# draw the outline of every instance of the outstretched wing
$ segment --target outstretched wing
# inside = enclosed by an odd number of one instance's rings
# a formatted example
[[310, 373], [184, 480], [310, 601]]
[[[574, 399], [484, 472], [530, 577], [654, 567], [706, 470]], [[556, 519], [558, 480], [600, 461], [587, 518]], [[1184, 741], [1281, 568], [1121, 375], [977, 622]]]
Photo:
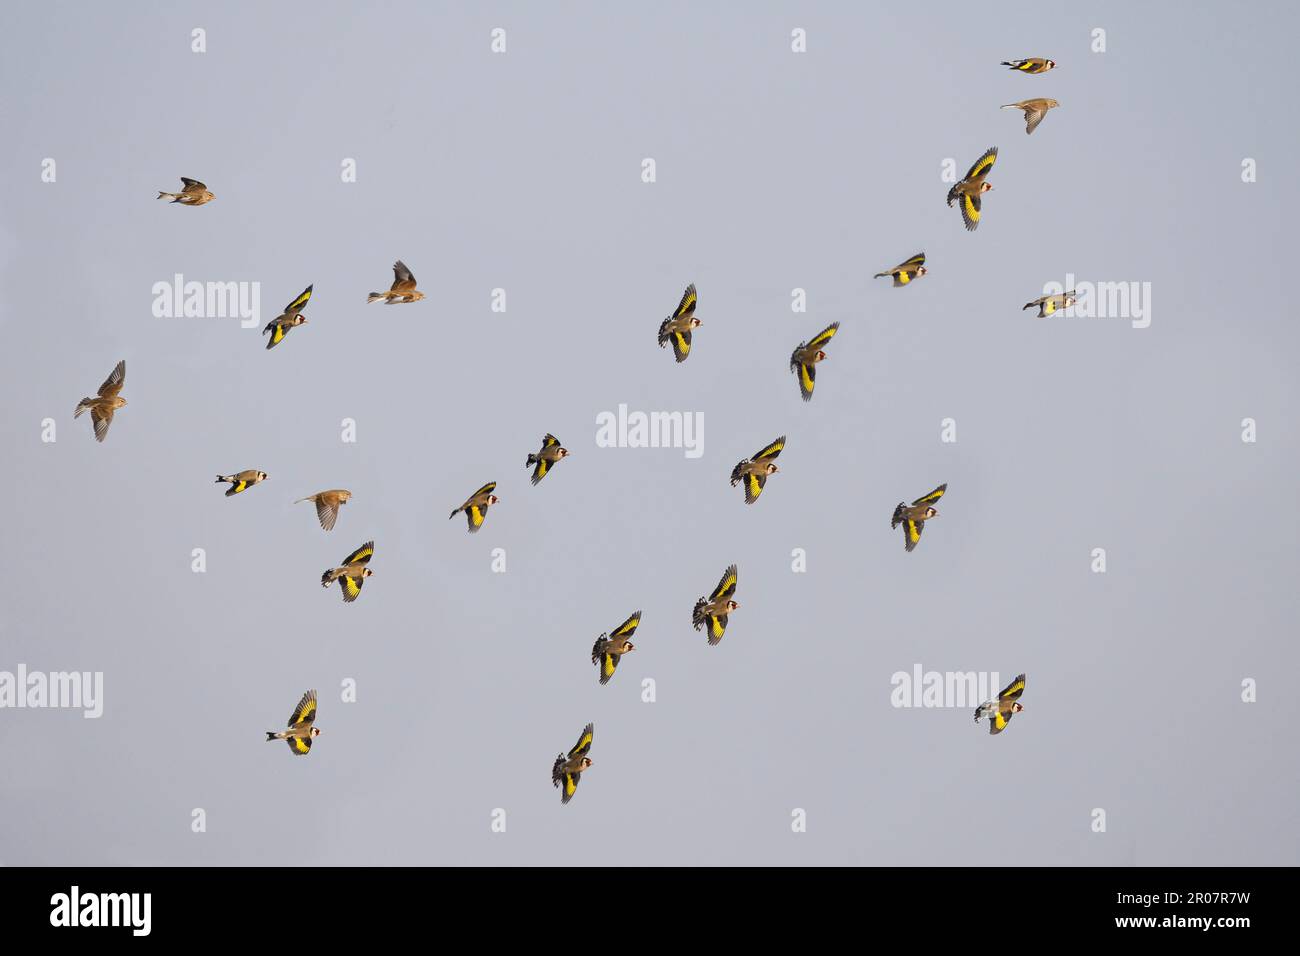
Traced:
[[393, 269], [395, 277], [393, 285], [390, 291], [398, 291], [399, 287], [406, 289], [413, 288], [416, 283], [415, 278], [407, 266], [400, 259], [394, 263]]
[[718, 584], [710, 595], [709, 603], [725, 600], [730, 600], [735, 593], [738, 581], [738, 574], [737, 565], [732, 564], [725, 571]]
[[777, 439], [753, 455], [751, 460], [756, 461], [766, 459], [774, 459], [779, 456], [785, 445], [786, 439], [784, 435]]
[[692, 341], [692, 331], [688, 329], [679, 331], [669, 332], [676, 361], [680, 363], [685, 361], [688, 357], [690, 353]]
[[728, 620], [728, 615], [723, 614], [719, 615], [709, 615], [707, 618], [707, 628], [708, 642], [710, 646], [718, 644], [724, 635]]
[[578, 741], [568, 753], [569, 758], [586, 756], [590, 750], [592, 744], [594, 733], [594, 723], [588, 723], [583, 730], [581, 735]]
[[365, 543], [349, 555], [343, 562], [343, 566], [355, 564], [367, 564], [374, 553], [374, 540]]
[[292, 315], [298, 313], [304, 308], [310, 299], [312, 294], [314, 284], [307, 287], [303, 292], [286, 306], [284, 310], [285, 314]]
[[202, 191], [207, 189], [205, 184], [195, 179], [184, 177], [179, 177], [186, 188], [184, 191], [189, 192]]
[[484, 495], [489, 495], [494, 491], [497, 486], [497, 482], [493, 481], [486, 484], [476, 491], [471, 497], [471, 499]]
[[357, 599], [364, 584], [364, 578], [359, 576], [355, 577], [347, 575], [342, 575], [337, 579], [340, 585], [344, 603], [351, 603]]
[[840, 322], [834, 322], [820, 332], [811, 340], [807, 344], [807, 349], [820, 349], [832, 339], [840, 326]]
[[972, 181], [987, 175], [994, 165], [998, 154], [998, 147], [991, 147], [975, 162], [964, 177], [965, 181]]
[[963, 220], [968, 231], [972, 231], [976, 229], [980, 221], [982, 205], [982, 198], [978, 193], [974, 194], [961, 193], [958, 197]]
[[290, 737], [285, 739], [292, 752], [297, 755], [305, 755], [310, 751], [312, 744], [312, 739], [309, 737], [300, 738], [296, 737]]
[[695, 285], [692, 283], [687, 287], [677, 308], [671, 316], [675, 319], [693, 315], [697, 302], [697, 294]]
[[290, 716], [287, 726], [291, 728], [300, 723], [309, 725], [315, 720], [317, 709], [317, 697], [316, 692], [313, 688], [304, 694]]
[[747, 473], [744, 477], [745, 487], [745, 500], [747, 504], [752, 504], [757, 500], [766, 484], [767, 476], [764, 474]]
[[1013, 701], [1020, 697], [1025, 688], [1026, 675], [1022, 673], [1018, 676], [1004, 689], [998, 695], [1000, 700]]
[[924, 522], [915, 520], [910, 518], [904, 518], [902, 522], [904, 531], [905, 551], [910, 552], [915, 548], [920, 539], [924, 526]]
[[613, 638], [624, 638], [632, 636], [635, 632], [640, 622], [642, 612], [639, 610], [635, 612], [612, 632], [610, 636]]
[[106, 398], [112, 398], [117, 396], [124, 384], [125, 370], [125, 363], [123, 359], [116, 366], [98, 390], [98, 396]]
[[923, 505], [931, 505], [942, 497], [946, 491], [946, 482], [929, 493], [911, 502], [914, 506]]

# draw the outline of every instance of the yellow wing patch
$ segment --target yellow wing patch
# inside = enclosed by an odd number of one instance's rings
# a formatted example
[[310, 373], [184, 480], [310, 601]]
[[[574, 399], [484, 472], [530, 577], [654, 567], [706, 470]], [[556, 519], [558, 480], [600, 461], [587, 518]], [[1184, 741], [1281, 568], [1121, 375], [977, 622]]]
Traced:
[[906, 529], [909, 542], [914, 545], [918, 542], [921, 534], [920, 525], [909, 518], [906, 522]]
[[738, 572], [736, 566], [732, 565], [727, 570], [710, 597], [711, 602], [729, 598], [734, 592], [736, 588], [738, 580]]
[[691, 348], [692, 337], [690, 331], [677, 331], [672, 333], [675, 356], [678, 362], [684, 361], [689, 356]]
[[944, 483], [929, 493], [915, 500], [912, 505], [932, 504], [942, 498], [946, 490], [947, 485]]
[[476, 505], [471, 505], [466, 512], [468, 517], [469, 529], [472, 532], [477, 531], [482, 525], [485, 519], [486, 513], [486, 508], [481, 508]]
[[1019, 697], [1023, 692], [1025, 688], [1025, 675], [1020, 675], [999, 694], [999, 699], [1008, 700], [1013, 700]]
[[317, 701], [314, 689], [304, 695], [289, 718], [287, 726], [291, 727], [298, 723], [303, 722], [309, 723], [315, 719], [317, 707]]
[[978, 195], [962, 194], [962, 206], [963, 216], [969, 229], [974, 229], [978, 224], [980, 220], [981, 200]]
[[305, 755], [311, 750], [311, 738], [303, 738], [291, 737], [286, 739], [289, 749], [294, 753], [298, 755]]
[[725, 632], [727, 617], [709, 616], [709, 645], [716, 645], [722, 638]]
[[594, 735], [594, 725], [588, 724], [584, 729], [577, 743], [569, 752], [568, 757], [585, 756], [590, 749]]
[[302, 310], [311, 298], [313, 286], [308, 286], [307, 289], [288, 305], [285, 310], [286, 313], [291, 313]]
[[636, 630], [639, 625], [641, 617], [641, 611], [638, 611], [633, 614], [615, 630], [612, 633], [612, 637], [622, 637], [631, 636]]
[[823, 346], [833, 338], [838, 330], [840, 323], [836, 322], [830, 325], [816, 335], [808, 344], [808, 348], [819, 348]]
[[760, 476], [751, 473], [746, 475], [746, 481], [747, 501], [751, 503], [757, 499], [762, 491], [764, 483]]
[[968, 172], [965, 178], [967, 180], [972, 180], [982, 175], [986, 175], [994, 165], [996, 161], [998, 153], [997, 148], [994, 147], [987, 150], [975, 163]]
[[566, 798], [571, 798], [576, 791], [578, 780], [578, 776], [567, 772], [564, 776], [564, 794]]
[[368, 563], [374, 552], [374, 541], [369, 541], [361, 546], [344, 559], [343, 565], [362, 564]]
[[815, 368], [811, 365], [801, 363], [799, 367], [799, 375], [801, 391], [805, 399], [810, 398], [813, 393], [815, 385]]
[[605, 683], [611, 678], [615, 671], [618, 663], [618, 656], [611, 653], [606, 653], [602, 656], [601, 669], [602, 678], [601, 683]]
[[785, 436], [782, 436], [761, 450], [753, 456], [753, 460], [777, 457], [783, 449], [786, 441]]
[[689, 315], [694, 312], [697, 302], [697, 292], [693, 283], [686, 288], [678, 307], [673, 314], [672, 318], [679, 318]]
[[283, 340], [287, 334], [287, 330], [283, 323], [277, 323], [274, 327], [271, 334], [271, 345], [279, 344]]
[[905, 285], [912, 281], [912, 276], [907, 270], [902, 270], [894, 274], [898, 285]]
[[349, 603], [355, 600], [361, 591], [365, 579], [358, 577], [352, 577], [344, 575], [339, 577], [338, 580], [341, 586], [344, 602]]

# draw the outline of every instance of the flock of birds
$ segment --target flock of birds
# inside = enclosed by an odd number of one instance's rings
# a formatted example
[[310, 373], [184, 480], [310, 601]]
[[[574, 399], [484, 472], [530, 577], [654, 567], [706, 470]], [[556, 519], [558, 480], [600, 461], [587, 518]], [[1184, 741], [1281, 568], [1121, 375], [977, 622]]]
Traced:
[[[696, 601], [692, 614], [692, 627], [704, 631], [709, 645], [717, 645], [724, 636], [730, 615], [741, 606], [735, 599], [739, 571], [734, 563], [726, 569], [714, 590]], [[966, 230], [974, 231], [980, 223], [983, 195], [994, 187], [986, 180], [999, 154], [994, 146], [986, 150], [947, 194], [947, 205], [958, 204]], [[693, 334], [703, 323], [696, 315], [697, 291], [694, 283], [686, 289], [676, 309], [658, 326], [659, 347], [671, 346], [678, 364], [691, 355]], [[81, 399], [73, 418], [89, 412], [97, 441], [104, 442], [116, 412], [128, 404], [120, 394], [125, 381], [125, 362], [120, 360], [94, 396]], [[597, 637], [590, 656], [602, 686], [611, 680], [622, 657], [636, 648], [632, 640], [642, 617], [638, 610], [614, 629]], [[787, 443], [783, 435], [733, 467], [731, 486], [742, 485], [747, 505], [757, 501], [770, 477], [779, 471], [776, 461]], [[573, 796], [583, 773], [590, 768], [595, 724], [587, 723], [574, 747], [556, 757], [550, 774], [566, 805]], [[345, 604], [356, 600], [372, 570], [369, 566], [375, 547], [373, 540], [365, 543], [320, 576], [324, 588], [338, 584]], [[836, 321], [794, 349], [789, 361], [804, 402], [814, 395], [817, 366], [828, 357], [825, 349], [841, 326]], [[901, 502], [894, 508], [890, 529], [902, 527], [905, 551], [910, 552], [918, 545], [925, 525], [939, 514], [934, 505], [946, 493], [946, 483], [909, 503]], [[267, 740], [284, 740], [294, 754], [306, 755], [321, 730], [316, 726], [317, 696], [313, 689], [302, 696], [283, 731], [267, 731]], [[983, 703], [975, 710], [975, 721], [988, 720], [991, 734], [999, 734], [1023, 707], [1018, 701], [1025, 688], [1025, 674], [1020, 674], [992, 700]], [[304, 311], [312, 298], [311, 284], [263, 328], [268, 350], [280, 344], [291, 330], [307, 323]], [[424, 298], [410, 269], [400, 260], [393, 265], [394, 281], [387, 291], [369, 293], [368, 303], [409, 304]], [[481, 530], [490, 508], [499, 502], [494, 481], [485, 483], [449, 515], [465, 514], [470, 534]], [[526, 456], [535, 486], [570, 452], [549, 432], [537, 451]], [[353, 496], [348, 489], [329, 489], [297, 500], [314, 502], [321, 529], [333, 530], [341, 507]], [[182, 176], [183, 189], [176, 193], [160, 191], [157, 198], [187, 206], [202, 206], [216, 197], [203, 182]], [[927, 274], [923, 251], [874, 277], [891, 277], [893, 288], [904, 287]], [[1027, 134], [1032, 134], [1049, 111], [1059, 105], [1055, 99], [1032, 98], [1001, 107], [1024, 111]], [[216, 482], [228, 484], [226, 497], [240, 494], [270, 477], [264, 471], [251, 469], [216, 477]], [[1075, 304], [1074, 291], [1041, 297], [1025, 305], [1044, 317]], [[1039, 76], [1057, 66], [1053, 60], [1036, 57], [1002, 62], [1013, 71]]]

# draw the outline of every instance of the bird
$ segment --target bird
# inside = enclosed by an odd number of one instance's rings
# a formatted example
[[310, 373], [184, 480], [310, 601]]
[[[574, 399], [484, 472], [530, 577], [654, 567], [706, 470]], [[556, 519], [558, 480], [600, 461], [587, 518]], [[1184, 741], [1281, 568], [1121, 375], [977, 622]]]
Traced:
[[96, 440], [102, 443], [105, 439], [111, 425], [116, 410], [127, 405], [126, 399], [120, 397], [119, 393], [124, 384], [125, 372], [125, 361], [121, 360], [100, 387], [96, 397], [86, 397], [80, 401], [74, 413], [74, 420], [86, 411], [90, 413]]
[[268, 350], [279, 344], [285, 337], [290, 329], [307, 323], [306, 317], [302, 314], [302, 310], [311, 298], [314, 284], [308, 286], [301, 294], [285, 307], [283, 313], [271, 321], [263, 330], [263, 334], [272, 333], [266, 345]]
[[1000, 65], [1006, 66], [1016, 71], [1031, 75], [1038, 75], [1053, 69], [1056, 65], [1055, 61], [1049, 59], [1036, 57], [1007, 61], [1003, 61]]
[[1026, 122], [1026, 133], [1031, 134], [1046, 115], [1047, 111], [1060, 105], [1057, 100], [1048, 98], [1035, 98], [1001, 106], [1001, 109], [1018, 109], [1023, 110]]
[[929, 493], [913, 501], [911, 507], [901, 502], [895, 508], [891, 522], [891, 529], [895, 528], [901, 523], [904, 527], [905, 550], [910, 553], [919, 541], [925, 522], [937, 516], [939, 512], [931, 506], [944, 495], [948, 484], [944, 483]]
[[215, 197], [205, 184], [197, 180], [185, 177], [180, 177], [184, 187], [180, 193], [174, 193], [159, 191], [157, 199], [169, 198], [171, 203], [178, 203], [189, 206], [199, 206], [212, 201]]
[[684, 362], [690, 354], [693, 330], [702, 325], [702, 321], [694, 315], [698, 297], [694, 283], [687, 287], [677, 308], [672, 315], [664, 319], [659, 328], [657, 340], [661, 348], [671, 341], [677, 364]]
[[327, 531], [334, 529], [339, 512], [339, 508], [351, 498], [353, 492], [343, 489], [335, 489], [317, 493], [297, 500], [295, 504], [304, 501], [311, 501], [315, 503], [319, 522], [322, 528]]
[[578, 742], [565, 754], [558, 755], [553, 764], [552, 775], [553, 786], [561, 788], [562, 804], [567, 804], [575, 793], [582, 773], [591, 767], [593, 762], [588, 756], [592, 743], [594, 732], [594, 723], [588, 723], [584, 728]]
[[739, 603], [734, 600], [738, 577], [737, 565], [732, 564], [724, 572], [718, 584], [709, 596], [699, 598], [694, 606], [692, 621], [694, 629], [699, 630], [707, 625], [708, 645], [718, 645], [724, 634], [727, 626], [729, 614], [739, 608]]
[[535, 466], [531, 478], [531, 483], [535, 486], [545, 477], [554, 463], [566, 457], [570, 454], [568, 450], [560, 445], [559, 440], [553, 435], [548, 433], [543, 437], [541, 449], [536, 453], [530, 453], [527, 457], [526, 466]]
[[450, 513], [449, 520], [462, 511], [466, 514], [469, 533], [476, 533], [483, 524], [489, 507], [498, 503], [500, 499], [492, 493], [498, 483], [494, 481], [486, 484], [479, 489], [462, 505]]
[[321, 730], [314, 725], [317, 711], [317, 696], [315, 690], [309, 690], [303, 696], [289, 717], [286, 731], [266, 731], [266, 741], [285, 740], [293, 753], [297, 755], [305, 755], [310, 752], [313, 739], [321, 735]]
[[372, 576], [373, 572], [367, 565], [374, 553], [374, 541], [371, 540], [362, 545], [345, 558], [341, 566], [326, 570], [321, 577], [322, 586], [327, 588], [336, 581], [340, 584], [344, 604], [355, 601], [360, 592], [366, 578]]
[[836, 335], [840, 322], [834, 322], [820, 332], [808, 342], [801, 342], [792, 353], [790, 361], [790, 370], [797, 374], [802, 397], [805, 402], [810, 401], [814, 390], [816, 374], [816, 365], [827, 358], [826, 352], [821, 349]]
[[985, 702], [975, 710], [974, 719], [977, 724], [982, 719], [989, 719], [989, 734], [998, 734], [1005, 728], [1014, 714], [1021, 712], [1025, 708], [1017, 701], [1025, 689], [1026, 675], [1021, 673], [1008, 686], [999, 693], [997, 699]]
[[921, 252], [896, 266], [886, 271], [875, 274], [874, 278], [893, 276], [893, 287], [901, 287], [909, 284], [915, 279], [928, 274], [924, 264], [926, 260], [925, 252]]
[[425, 294], [416, 290], [416, 280], [410, 269], [399, 259], [393, 266], [395, 278], [390, 290], [386, 292], [371, 292], [368, 297], [368, 303], [383, 300], [388, 304], [411, 302], [415, 302], [425, 298]]
[[229, 475], [217, 475], [215, 483], [229, 482], [231, 486], [224, 494], [229, 497], [240, 493], [269, 477], [267, 473], [256, 470], [247, 470]]
[[591, 659], [599, 668], [599, 683], [603, 685], [607, 684], [615, 672], [622, 655], [635, 650], [635, 646], [630, 639], [639, 625], [642, 613], [639, 609], [631, 615], [610, 634], [602, 633], [593, 646]]
[[785, 445], [785, 436], [781, 436], [755, 454], [752, 458], [743, 460], [734, 467], [730, 481], [733, 487], [743, 480], [745, 484], [745, 502], [751, 505], [759, 497], [769, 476], [779, 471], [774, 459], [778, 457]]
[[1038, 306], [1039, 311], [1037, 317], [1046, 317], [1052, 315], [1056, 312], [1069, 308], [1077, 302], [1076, 290], [1043, 296], [1024, 305], [1022, 311]]
[[979, 224], [982, 199], [982, 194], [992, 189], [992, 185], [986, 181], [986, 177], [996, 161], [998, 151], [997, 147], [990, 147], [972, 166], [964, 178], [950, 189], [947, 198], [947, 204], [951, 207], [954, 201], [959, 199], [962, 216], [968, 231], [974, 231]]

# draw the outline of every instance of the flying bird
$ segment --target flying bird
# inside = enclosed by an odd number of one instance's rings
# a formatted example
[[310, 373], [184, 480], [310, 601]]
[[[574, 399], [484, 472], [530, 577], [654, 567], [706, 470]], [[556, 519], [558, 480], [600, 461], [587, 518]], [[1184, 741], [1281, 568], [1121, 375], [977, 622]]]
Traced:
[[989, 734], [998, 734], [1005, 728], [1014, 714], [1021, 712], [1024, 708], [1018, 701], [1025, 688], [1026, 675], [1021, 673], [1008, 686], [999, 693], [998, 698], [981, 704], [975, 711], [974, 719], [977, 724], [982, 719], [989, 719]]
[[308, 286], [301, 294], [285, 307], [283, 313], [272, 320], [263, 330], [263, 334], [272, 333], [266, 346], [268, 350], [279, 344], [285, 337], [291, 329], [307, 322], [306, 318], [301, 312], [311, 298], [314, 284]]
[[334, 528], [339, 512], [339, 508], [351, 498], [352, 492], [342, 489], [336, 489], [321, 492], [296, 500], [295, 504], [304, 501], [311, 501], [315, 504], [320, 525], [324, 530], [328, 531]]
[[732, 487], [744, 480], [745, 500], [747, 504], [752, 504], [760, 495], [769, 476], [779, 471], [775, 461], [783, 449], [786, 441], [785, 436], [781, 436], [758, 452], [750, 459], [743, 460], [734, 467], [730, 480]]
[[592, 743], [594, 731], [594, 724], [588, 723], [583, 730], [578, 742], [569, 751], [567, 755], [563, 754], [558, 755], [553, 765], [552, 772], [553, 786], [562, 789], [562, 804], [567, 804], [573, 797], [583, 772], [590, 768], [593, 762], [588, 756]]
[[1031, 75], [1038, 75], [1053, 69], [1056, 65], [1055, 61], [1049, 59], [1037, 57], [1004, 61], [1000, 65], [1006, 66], [1015, 71]]
[[690, 354], [693, 330], [702, 325], [702, 321], [695, 316], [697, 294], [695, 285], [691, 284], [687, 287], [677, 308], [672, 315], [663, 320], [659, 328], [657, 340], [661, 348], [671, 341], [677, 363], [684, 362]]
[[371, 292], [368, 297], [368, 303], [383, 300], [388, 304], [411, 302], [415, 302], [425, 298], [425, 294], [416, 290], [416, 280], [410, 270], [402, 261], [398, 260], [393, 267], [395, 278], [390, 290], [386, 292]]
[[449, 520], [462, 511], [467, 515], [469, 533], [476, 533], [483, 525], [489, 507], [498, 503], [500, 499], [492, 493], [496, 486], [497, 482], [489, 482], [476, 491], [465, 503], [450, 513]]
[[344, 603], [350, 603], [356, 600], [366, 579], [374, 573], [367, 565], [374, 553], [374, 540], [365, 543], [344, 559], [342, 565], [325, 571], [321, 579], [322, 586], [327, 588], [337, 580], [340, 585]]
[[1052, 315], [1056, 312], [1069, 308], [1077, 302], [1076, 289], [1056, 294], [1043, 296], [1024, 305], [1022, 311], [1036, 307], [1039, 309], [1037, 317], [1046, 317]]
[[828, 357], [822, 347], [829, 343], [838, 330], [840, 323], [834, 322], [820, 332], [808, 342], [801, 342], [792, 353], [790, 361], [790, 370], [797, 374], [802, 397], [805, 402], [810, 401], [814, 390], [816, 374], [816, 365]]
[[741, 606], [734, 599], [738, 578], [737, 566], [733, 564], [726, 569], [718, 584], [709, 596], [699, 598], [694, 606], [692, 621], [694, 629], [699, 630], [707, 626], [708, 644], [713, 645], [719, 644], [725, 632], [730, 614]]
[[947, 483], [941, 485], [931, 492], [913, 501], [911, 507], [902, 502], [896, 506], [891, 522], [891, 529], [895, 528], [901, 523], [904, 527], [905, 550], [910, 553], [919, 541], [925, 522], [937, 516], [938, 512], [932, 505], [945, 494]]
[[875, 274], [874, 278], [893, 276], [892, 287], [899, 287], [908, 285], [915, 279], [928, 274], [924, 264], [926, 260], [925, 252], [921, 252], [889, 270]]
[[256, 470], [246, 470], [235, 474], [227, 475], [218, 475], [214, 483], [230, 483], [231, 487], [225, 492], [225, 496], [229, 497], [240, 493], [269, 477], [267, 473]]
[[635, 646], [630, 639], [639, 625], [642, 611], [637, 610], [610, 634], [602, 633], [596, 640], [592, 650], [592, 662], [599, 666], [599, 681], [601, 685], [607, 684], [615, 672], [622, 655], [635, 650]]
[[86, 411], [90, 412], [96, 441], [104, 442], [116, 410], [127, 405], [127, 401], [119, 396], [125, 377], [125, 363], [123, 359], [118, 363], [99, 389], [96, 397], [86, 397], [80, 401], [74, 413], [74, 420]]
[[159, 191], [157, 199], [168, 198], [172, 204], [178, 203], [189, 206], [199, 206], [212, 201], [215, 197], [202, 182], [185, 177], [180, 177], [184, 187], [180, 193], [174, 193]]
[[950, 208], [955, 200], [959, 200], [962, 215], [967, 231], [974, 231], [979, 226], [982, 200], [982, 194], [994, 188], [985, 179], [995, 163], [998, 152], [997, 146], [988, 149], [970, 169], [964, 178], [950, 189], [947, 198], [947, 203]]
[[313, 739], [321, 734], [321, 730], [314, 725], [317, 711], [317, 697], [315, 689], [305, 693], [289, 717], [286, 730], [276, 732], [267, 730], [266, 741], [285, 740], [293, 753], [297, 755], [305, 755], [310, 752]]
[[527, 458], [526, 466], [535, 466], [531, 478], [531, 483], [535, 486], [545, 477], [554, 463], [568, 456], [570, 451], [560, 445], [559, 440], [553, 435], [548, 433], [544, 436], [540, 450], [536, 453], [530, 453]]
[[1026, 124], [1026, 133], [1031, 134], [1041, 122], [1046, 115], [1048, 110], [1058, 107], [1059, 103], [1055, 99], [1045, 98], [1036, 98], [1001, 106], [1001, 109], [1021, 109], [1024, 113]]

